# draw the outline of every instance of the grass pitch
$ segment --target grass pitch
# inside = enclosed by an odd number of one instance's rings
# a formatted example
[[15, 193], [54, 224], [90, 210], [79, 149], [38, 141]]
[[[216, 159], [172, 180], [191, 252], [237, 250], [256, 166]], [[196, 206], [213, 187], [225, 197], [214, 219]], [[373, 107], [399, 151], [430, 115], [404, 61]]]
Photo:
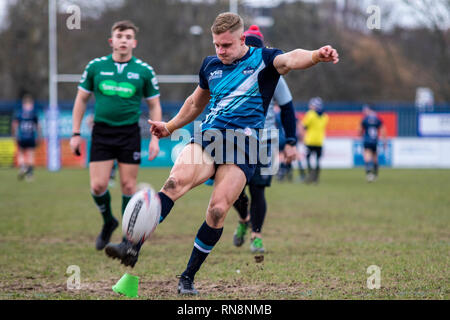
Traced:
[[[274, 181], [272, 188], [267, 189], [268, 211], [263, 231], [266, 252], [264, 261], [258, 264], [250, 252], [248, 239], [240, 249], [232, 246], [232, 238], [238, 217], [233, 209], [228, 213], [222, 237], [196, 276], [196, 286], [200, 293], [196, 299], [449, 299], [450, 189], [450, 170], [395, 170], [382, 168], [379, 180], [371, 184], [365, 182], [363, 169], [323, 170], [319, 186]], [[191, 191], [177, 202], [165, 222], [159, 226], [150, 240], [142, 248], [139, 261], [134, 269], [126, 268], [95, 249], [94, 242], [103, 222], [90, 195], [87, 170], [64, 170], [58, 173], [36, 170], [35, 181], [29, 183], [16, 180], [16, 170], [2, 169], [0, 173], [0, 299], [128, 299], [115, 294], [111, 288], [125, 272], [140, 276], [139, 299], [178, 299], [176, 288], [178, 280], [175, 276], [183, 271], [189, 257], [197, 230], [204, 220], [205, 212], [212, 189], [204, 184]], [[140, 169], [139, 182], [147, 182], [159, 189], [168, 175], [169, 169]], [[373, 264], [380, 268], [380, 289], [367, 289], [367, 268]], [[73, 265], [79, 266], [81, 289], [69, 290], [66, 283], [71, 283], [68, 267]], [[114, 216], [120, 217], [121, 198], [120, 187], [110, 188]], [[117, 228], [112, 240], [119, 243], [122, 232]]]

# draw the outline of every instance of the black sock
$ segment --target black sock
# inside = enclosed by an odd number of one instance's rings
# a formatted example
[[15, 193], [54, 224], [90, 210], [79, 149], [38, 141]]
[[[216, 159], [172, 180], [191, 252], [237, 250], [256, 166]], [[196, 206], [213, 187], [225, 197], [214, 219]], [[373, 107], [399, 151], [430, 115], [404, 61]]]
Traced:
[[186, 269], [182, 274], [184, 276], [188, 276], [192, 280], [194, 280], [195, 275], [202, 265], [206, 258], [220, 238], [222, 234], [223, 228], [216, 229], [209, 227], [205, 221], [202, 225], [198, 231], [196, 238], [194, 242], [194, 246], [188, 263]]
[[112, 214], [111, 207], [111, 197], [108, 189], [103, 194], [99, 195], [94, 195], [92, 192], [92, 196], [104, 220], [104, 224], [112, 222], [115, 219]]
[[241, 219], [241, 220], [245, 221], [247, 219], [248, 213], [248, 206], [249, 200], [245, 192], [245, 188], [244, 188], [239, 197], [235, 202], [233, 205], [235, 209], [236, 209]]
[[258, 186], [250, 185], [251, 203], [250, 207], [250, 211], [252, 230], [254, 232], [260, 233], [263, 225], [266, 213], [267, 207], [264, 192], [266, 187], [262, 186]]
[[378, 173], [378, 163], [374, 163], [374, 167], [373, 165], [374, 171], [374, 173], [377, 177]]
[[170, 212], [174, 204], [174, 202], [166, 195], [162, 192], [158, 192], [161, 202], [161, 212], [160, 219], [159, 223], [163, 222], [163, 221], [167, 216]]

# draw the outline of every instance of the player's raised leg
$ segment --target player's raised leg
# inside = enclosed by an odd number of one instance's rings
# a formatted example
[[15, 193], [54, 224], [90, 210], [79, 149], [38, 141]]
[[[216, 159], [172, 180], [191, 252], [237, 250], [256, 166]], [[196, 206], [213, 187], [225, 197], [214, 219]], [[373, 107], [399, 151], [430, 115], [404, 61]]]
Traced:
[[101, 250], [109, 243], [112, 233], [118, 227], [118, 222], [113, 216], [111, 208], [111, 197], [108, 189], [107, 188], [111, 170], [113, 165], [113, 160], [107, 160], [105, 161], [94, 161], [89, 163], [91, 193], [93, 198], [104, 220], [104, 224], [101, 231], [96, 240], [96, 249]]
[[[214, 174], [214, 164], [212, 160], [202, 149], [200, 145], [193, 143], [185, 147], [177, 159], [171, 172], [162, 189], [158, 194], [161, 201], [161, 216], [160, 223], [165, 219], [171, 210], [175, 201], [191, 189], [196, 186], [203, 183]], [[105, 249], [105, 253], [110, 257], [114, 259], [120, 259], [122, 264], [133, 267], [137, 261], [140, 249], [142, 244], [133, 245], [126, 240], [119, 244], [108, 244]]]
[[191, 189], [203, 183], [214, 175], [215, 168], [213, 160], [210, 155], [203, 151], [202, 147], [196, 143], [191, 143], [186, 145], [178, 157], [167, 179], [159, 193], [161, 201], [161, 214], [160, 223], [165, 219], [172, 209], [174, 202]]
[[198, 294], [193, 283], [195, 275], [215, 245], [219, 240], [222, 234], [224, 222], [227, 213], [233, 204], [238, 198], [246, 183], [246, 177], [243, 171], [235, 164], [225, 164], [218, 167], [215, 177], [215, 182], [213, 191], [209, 205], [207, 210], [206, 219], [199, 229], [194, 242], [194, 246], [189, 261], [185, 270], [180, 277], [178, 288], [178, 294]]

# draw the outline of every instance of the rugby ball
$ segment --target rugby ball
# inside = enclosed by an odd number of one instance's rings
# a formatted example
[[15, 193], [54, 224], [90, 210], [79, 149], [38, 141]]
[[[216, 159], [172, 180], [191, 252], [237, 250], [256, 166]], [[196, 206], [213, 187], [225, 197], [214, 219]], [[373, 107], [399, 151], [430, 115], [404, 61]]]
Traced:
[[161, 204], [159, 196], [150, 185], [135, 193], [126, 206], [122, 221], [122, 230], [123, 234], [128, 240], [134, 244], [143, 243], [152, 234], [159, 222], [161, 210]]

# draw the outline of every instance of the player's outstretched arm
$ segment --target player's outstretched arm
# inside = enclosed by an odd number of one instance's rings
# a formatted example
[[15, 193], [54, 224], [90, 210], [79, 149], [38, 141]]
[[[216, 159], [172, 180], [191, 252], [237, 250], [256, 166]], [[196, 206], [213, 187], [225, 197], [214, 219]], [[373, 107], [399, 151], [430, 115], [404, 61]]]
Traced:
[[279, 55], [275, 58], [273, 63], [278, 72], [283, 75], [287, 73], [292, 70], [299, 70], [308, 68], [320, 62], [332, 62], [335, 64], [339, 62], [339, 56], [337, 50], [330, 46], [331, 45], [327, 45], [317, 50], [312, 51], [301, 49], [296, 49], [292, 51]]
[[198, 86], [195, 90], [185, 101], [183, 105], [177, 115], [167, 123], [166, 122], [149, 120], [148, 121], [151, 125], [150, 131], [152, 135], [154, 135], [159, 138], [167, 137], [171, 134], [176, 130], [183, 127], [187, 124], [195, 120], [202, 112], [205, 108], [209, 101], [210, 95], [209, 90], [202, 89]]

